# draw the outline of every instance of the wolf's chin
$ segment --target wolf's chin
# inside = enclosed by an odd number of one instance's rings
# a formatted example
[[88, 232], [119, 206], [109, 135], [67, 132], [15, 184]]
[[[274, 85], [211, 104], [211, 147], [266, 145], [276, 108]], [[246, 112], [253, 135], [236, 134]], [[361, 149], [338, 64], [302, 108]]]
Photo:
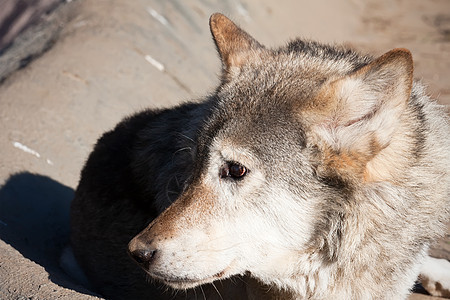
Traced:
[[200, 279], [200, 278], [174, 277], [169, 277], [158, 274], [148, 273], [151, 277], [158, 280], [171, 287], [175, 289], [187, 289], [194, 288], [200, 285], [211, 283], [217, 280], [221, 280], [230, 277], [235, 274], [227, 274], [226, 270], [229, 268], [227, 268], [211, 276]]

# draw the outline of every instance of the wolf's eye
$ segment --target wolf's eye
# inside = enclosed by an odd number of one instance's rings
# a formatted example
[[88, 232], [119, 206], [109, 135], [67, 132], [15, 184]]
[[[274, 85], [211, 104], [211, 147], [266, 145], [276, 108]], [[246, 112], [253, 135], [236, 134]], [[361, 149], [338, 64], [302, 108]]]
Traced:
[[228, 162], [222, 166], [220, 170], [220, 177], [223, 178], [241, 179], [242, 178], [248, 173], [248, 169], [244, 166], [238, 163], [234, 162]]

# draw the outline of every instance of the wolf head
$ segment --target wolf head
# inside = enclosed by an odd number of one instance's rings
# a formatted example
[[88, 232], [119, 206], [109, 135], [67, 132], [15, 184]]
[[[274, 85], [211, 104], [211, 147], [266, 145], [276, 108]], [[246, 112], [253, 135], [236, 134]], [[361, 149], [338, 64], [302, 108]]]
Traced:
[[376, 182], [397, 180], [397, 175], [405, 170], [407, 164], [402, 153], [414, 147], [413, 143], [397, 136], [411, 94], [413, 65], [410, 52], [403, 49], [393, 50], [376, 59], [358, 55], [350, 50], [297, 40], [279, 49], [267, 49], [221, 14], [213, 14], [210, 20], [211, 31], [223, 65], [222, 81], [213, 97], [214, 105], [198, 135], [196, 160], [192, 167], [192, 175], [180, 197], [144, 230], [129, 243], [130, 253], [150, 275], [176, 288], [186, 288], [248, 272], [265, 282], [288, 286], [296, 274], [305, 274], [314, 269], [312, 256], [330, 265], [337, 260], [343, 247], [351, 247], [343, 242], [348, 223], [346, 216], [350, 213], [358, 214], [355, 202], [361, 187]]

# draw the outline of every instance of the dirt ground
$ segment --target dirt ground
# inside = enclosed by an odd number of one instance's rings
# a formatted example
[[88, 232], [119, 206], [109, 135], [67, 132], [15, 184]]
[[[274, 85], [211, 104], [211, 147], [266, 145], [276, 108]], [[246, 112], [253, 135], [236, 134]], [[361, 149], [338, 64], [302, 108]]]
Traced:
[[[145, 107], [166, 107], [191, 99], [198, 99], [213, 89], [218, 82], [219, 62], [208, 28], [208, 18], [211, 13], [218, 11], [229, 16], [268, 47], [285, 43], [288, 39], [299, 36], [330, 43], [344, 43], [362, 51], [378, 55], [397, 47], [408, 48], [413, 54], [415, 62], [415, 77], [427, 84], [429, 93], [450, 108], [450, 2], [446, 0], [348, 0], [320, 1], [292, 0], [275, 1], [263, 0], [190, 1], [126, 0], [76, 0], [65, 3], [62, 8], [46, 16], [49, 26], [29, 28], [21, 42], [10, 47], [13, 51], [0, 51], [0, 71], [13, 62], [26, 66], [10, 74], [0, 85], [0, 147], [2, 155], [0, 164], [0, 299], [83, 299], [94, 298], [93, 294], [66, 275], [59, 266], [59, 255], [67, 240], [69, 229], [69, 208], [82, 166], [96, 140], [102, 132], [110, 129], [123, 117]], [[42, 48], [49, 48], [46, 52], [29, 54], [32, 39], [50, 30], [51, 39]], [[450, 234], [446, 235], [430, 252], [435, 256], [450, 259]]]

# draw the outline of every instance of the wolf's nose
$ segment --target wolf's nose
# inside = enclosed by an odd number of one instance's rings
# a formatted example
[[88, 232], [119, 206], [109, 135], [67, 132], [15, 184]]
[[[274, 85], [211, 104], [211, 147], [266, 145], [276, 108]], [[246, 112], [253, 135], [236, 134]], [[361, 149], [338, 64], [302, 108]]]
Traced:
[[130, 254], [133, 259], [142, 267], [146, 269], [148, 269], [156, 253], [156, 249], [135, 249], [137, 250], [130, 251]]

